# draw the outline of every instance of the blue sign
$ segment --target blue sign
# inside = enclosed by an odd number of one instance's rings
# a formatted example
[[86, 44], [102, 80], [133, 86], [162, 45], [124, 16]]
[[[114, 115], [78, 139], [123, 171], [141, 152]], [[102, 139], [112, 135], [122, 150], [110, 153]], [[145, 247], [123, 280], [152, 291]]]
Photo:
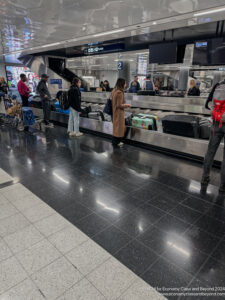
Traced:
[[62, 79], [50, 79], [50, 84], [55, 84], [62, 85]]
[[50, 84], [54, 85], [58, 85], [58, 88], [61, 89], [62, 89], [62, 79], [50, 79]]
[[117, 68], [118, 66], [118, 70], [123, 70], [124, 65], [123, 61], [119, 61], [118, 64]]
[[196, 48], [202, 48], [207, 47], [208, 44], [207, 41], [202, 41], [204, 42], [196, 42]]

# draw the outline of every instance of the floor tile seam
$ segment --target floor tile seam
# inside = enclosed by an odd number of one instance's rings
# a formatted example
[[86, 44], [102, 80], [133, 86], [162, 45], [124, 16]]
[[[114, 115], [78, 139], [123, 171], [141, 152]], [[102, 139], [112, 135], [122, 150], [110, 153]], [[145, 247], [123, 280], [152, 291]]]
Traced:
[[[194, 210], [196, 212], [200, 213], [201, 214], [201, 212], [200, 211], [189, 206], [185, 204], [182, 203], [187, 200], [187, 199], [183, 201], [181, 201], [183, 202], [179, 204], [182, 205], [184, 207]], [[208, 212], [211, 208], [208, 208], [205, 213], [202, 214], [203, 215], [207, 214]]]
[[[37, 221], [33, 223], [25, 216], [27, 215], [24, 215], [23, 211], [18, 210], [19, 209], [13, 205], [13, 202], [10, 202], [18, 211], [19, 212], [15, 214], [14, 217], [17, 214], [18, 214], [22, 215], [29, 223], [30, 224], [26, 226], [19, 230], [17, 230], [13, 233], [12, 234], [16, 233], [17, 232], [30, 225], [33, 225], [38, 232], [39, 232], [43, 235], [44, 234], [40, 232], [40, 230], [34, 225], [37, 223], [44, 220], [45, 219], [50, 218], [48, 217], [55, 215], [53, 214], [57, 214], [59, 213], [55, 211], [54, 213], [46, 217], [42, 218], [42, 219]], [[42, 202], [47, 205], [52, 209], [50, 206], [41, 199], [38, 197], [40, 200]], [[35, 207], [39, 205], [41, 205], [39, 204], [34, 206]], [[32, 207], [28, 208], [30, 209], [34, 207]]]
[[[183, 191], [180, 189], [170, 185], [168, 185], [165, 183], [163, 183], [159, 181], [153, 180], [158, 183], [159, 183], [164, 186], [166, 186], [166, 187], [171, 189], [175, 191], [182, 192], [182, 193], [187, 195], [187, 197], [195, 197], [199, 199], [204, 200], [201, 198], [196, 196], [192, 196], [190, 193]], [[205, 199], [204, 201], [206, 201]]]
[[[219, 241], [217, 244], [209, 254], [209, 256], [216, 260], [218, 259], [214, 258], [212, 254], [217, 250], [224, 241], [224, 235]], [[225, 263], [222, 264], [225, 265]]]
[[167, 262], [167, 263], [172, 265], [176, 268], [180, 269], [183, 272], [188, 275], [192, 278], [194, 277], [193, 275], [182, 268], [174, 263], [175, 262], [170, 261], [166, 258], [162, 256], [157, 255], [160, 257], [157, 260], [152, 263], [150, 267], [146, 268], [148, 269], [144, 271], [140, 276], [142, 279], [142, 276], [146, 273], [161, 259], [162, 259]]
[[[199, 278], [198, 277], [198, 276], [202, 270], [208, 262], [210, 260], [211, 256], [208, 256], [208, 257], [201, 267], [199, 269], [194, 276], [193, 280], [190, 282], [189, 285], [193, 282], [192, 281]], [[207, 282], [204, 283], [209, 284]]]
[[[19, 260], [16, 255], [12, 256], [15, 258], [17, 262], [23, 270], [25, 272], [26, 276], [26, 278], [15, 285], [13, 286], [9, 289], [7, 290], [9, 291], [14, 288], [20, 284], [24, 281], [28, 279], [32, 282], [40, 294], [40, 290], [43, 295], [44, 295], [43, 291], [41, 290], [32, 278], [32, 275], [36, 273], [37, 272], [35, 272], [31, 274], [29, 274], [27, 270], [24, 267]], [[47, 299], [46, 296], [45, 298]]]
[[[220, 243], [220, 240], [224, 238], [225, 236], [221, 237], [222, 236], [218, 236], [209, 232], [204, 229], [203, 229], [198, 226], [197, 226], [199, 229], [208, 235], [212, 237], [216, 237], [219, 241]], [[188, 232], [193, 226], [195, 226], [194, 222], [192, 225], [191, 223], [191, 226], [186, 229], [183, 233], [184, 234]]]
[[[33, 206], [33, 205], [30, 207], [23, 209], [19, 209], [16, 205], [15, 207], [14, 203], [21, 200], [17, 200], [12, 202], [8, 201], [12, 204], [10, 205], [13, 205], [15, 209], [17, 209], [19, 213], [20, 213], [32, 224], [33, 224], [24, 214], [26, 210], [31, 209], [33, 209], [41, 205], [42, 204], [48, 205], [49, 207], [55, 211], [56, 212], [54, 212], [50, 215], [48, 217], [58, 212], [56, 211], [55, 210], [55, 209], [51, 207], [41, 199], [38, 197], [40, 201], [40, 203], [36, 204]], [[41, 219], [36, 222], [39, 222], [41, 220], [43, 219]], [[35, 196], [37, 197], [36, 194]]]
[[[4, 292], [2, 293], [0, 293], [0, 297], [1, 296], [9, 292], [13, 289], [15, 288], [26, 281], [27, 280], [31, 280], [32, 282], [32, 283], [34, 282], [30, 279], [32, 278], [27, 277], [18, 283], [12, 286], [8, 289], [4, 290]], [[37, 289], [39, 293], [40, 293], [39, 289], [35, 284], [35, 286]]]
[[[6, 220], [8, 218], [10, 218], [20, 213], [20, 212], [14, 205], [13, 206], [11, 202], [9, 202], [13, 207], [13, 208], [17, 210], [17, 212], [14, 212], [14, 213], [7, 216], [5, 216], [2, 218], [0, 218], [0, 222], [2, 222], [3, 220], [3, 223], [5, 219]], [[0, 207], [1, 209], [1, 205]]]
[[183, 220], [182, 218], [175, 216], [168, 212], [168, 216], [169, 215], [179, 220], [180, 221], [181, 221], [186, 224], [191, 226], [196, 224], [197, 223], [199, 219], [203, 217], [203, 214], [200, 215], [194, 222], [190, 223]]
[[[15, 252], [11, 249], [11, 245], [5, 240], [5, 238], [11, 235], [11, 234], [3, 238], [4, 241], [10, 249], [13, 254], [13, 256], [16, 256], [22, 253], [23, 252], [24, 252], [35, 246], [39, 243], [45, 240], [47, 240], [47, 239], [42, 233], [41, 236], [42, 234], [42, 239], [41, 239], [37, 242], [36, 242], [33, 244], [29, 246], [24, 248], [24, 249], [17, 252]], [[27, 226], [20, 230], [12, 234], [12, 235], [19, 232], [20, 231], [21, 231], [30, 226], [29, 224], [28, 226]]]
[[[90, 211], [90, 213], [89, 213], [85, 216], [81, 218], [78, 222], [84, 219], [84, 218], [89, 216], [95, 213], [96, 215], [96, 212], [92, 210], [87, 206], [86, 206], [80, 202], [78, 203], [84, 207], [84, 208], [88, 208]], [[62, 210], [63, 210], [70, 207], [71, 205], [65, 207], [64, 208], [59, 210], [60, 211], [57, 211], [55, 212], [64, 218], [73, 225], [75, 225], [70, 221], [69, 220], [69, 219], [62, 214]], [[53, 210], [55, 208], [53, 208], [50, 206]]]
[[[135, 273], [131, 270], [119, 260], [115, 257], [109, 253], [110, 257], [102, 263], [99, 265], [93, 270], [83, 277], [89, 282], [99, 291], [97, 287], [88, 279], [88, 276], [103, 265], [104, 264], [108, 262], [108, 261], [112, 259], [117, 261], [125, 270], [130, 272], [134, 274], [136, 278], [132, 279], [130, 284], [128, 288], [127, 287], [126, 292], [133, 284], [137, 279], [141, 280], [141, 278]], [[103, 295], [106, 300], [110, 300], [110, 298], [107, 298], [101, 291], [99, 292]], [[123, 293], [119, 295], [116, 299], [118, 299], [125, 293]]]

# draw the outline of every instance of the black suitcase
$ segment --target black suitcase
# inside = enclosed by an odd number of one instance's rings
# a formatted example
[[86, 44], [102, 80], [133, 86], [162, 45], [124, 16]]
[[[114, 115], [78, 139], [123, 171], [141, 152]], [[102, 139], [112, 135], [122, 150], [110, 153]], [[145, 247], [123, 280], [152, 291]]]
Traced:
[[83, 117], [88, 118], [88, 115], [91, 111], [91, 107], [89, 106], [85, 107], [87, 106], [82, 106], [81, 109], [81, 113], [80, 117]]
[[165, 116], [162, 120], [163, 132], [165, 133], [194, 138], [199, 138], [200, 136], [200, 128], [199, 123], [200, 119], [199, 117], [182, 115], [167, 115], [169, 116]]
[[99, 120], [100, 121], [104, 121], [104, 115], [102, 111], [99, 111], [95, 112], [91, 112], [88, 114], [88, 118], [91, 119]]
[[132, 126], [132, 122], [133, 114], [132, 112], [125, 112], [125, 125], [128, 126]]
[[156, 92], [151, 90], [139, 90], [137, 94], [138, 95], [155, 96], [156, 94]]

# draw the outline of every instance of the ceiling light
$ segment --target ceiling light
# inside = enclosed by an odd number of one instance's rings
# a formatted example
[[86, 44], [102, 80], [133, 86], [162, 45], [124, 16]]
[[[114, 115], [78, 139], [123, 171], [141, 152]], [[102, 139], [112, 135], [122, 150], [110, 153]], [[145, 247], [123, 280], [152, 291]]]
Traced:
[[60, 42], [56, 42], [56, 43], [49, 44], [41, 46], [42, 48], [54, 46], [61, 44]]
[[100, 33], [94, 35], [94, 37], [98, 37], [111, 34], [117, 33], [125, 31], [125, 29], [118, 29], [116, 30], [108, 31]]
[[217, 13], [225, 11], [225, 7], [221, 7], [221, 8], [209, 10], [197, 13], [194, 14], [195, 17], [201, 16], [209, 14]]
[[157, 23], [155, 20], [152, 24], [152, 25], [156, 25]]

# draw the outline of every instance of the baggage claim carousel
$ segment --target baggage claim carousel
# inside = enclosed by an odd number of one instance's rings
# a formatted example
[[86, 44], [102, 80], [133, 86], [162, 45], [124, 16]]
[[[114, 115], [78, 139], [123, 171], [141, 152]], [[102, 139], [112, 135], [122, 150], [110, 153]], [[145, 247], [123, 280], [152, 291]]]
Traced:
[[[150, 96], [141, 96], [134, 94], [125, 94], [125, 99], [126, 103], [131, 104], [131, 111], [137, 113], [141, 112], [155, 114], [159, 116], [159, 126], [158, 131], [154, 131], [141, 129], [130, 127], [126, 138], [126, 142], [132, 144], [142, 147], [178, 156], [186, 157], [194, 160], [203, 161], [203, 159], [207, 150], [208, 140], [190, 138], [163, 133], [160, 119], [165, 115], [173, 113], [176, 114], [185, 114], [209, 117], [210, 115], [210, 111], [205, 109], [205, 103], [206, 97], [186, 97], [182, 98], [174, 97]], [[82, 131], [90, 132], [99, 135], [103, 135], [108, 137], [112, 137], [112, 122], [102, 121], [86, 118], [80, 118], [80, 127]], [[109, 97], [111, 93], [106, 93], [82, 92], [82, 102], [85, 103], [104, 105]], [[68, 124], [68, 115], [52, 111], [51, 116], [52, 121], [62, 124]], [[220, 164], [223, 159], [223, 144], [221, 144], [217, 152], [215, 159], [215, 163]], [[35, 115], [40, 115], [40, 109], [34, 109]]]

